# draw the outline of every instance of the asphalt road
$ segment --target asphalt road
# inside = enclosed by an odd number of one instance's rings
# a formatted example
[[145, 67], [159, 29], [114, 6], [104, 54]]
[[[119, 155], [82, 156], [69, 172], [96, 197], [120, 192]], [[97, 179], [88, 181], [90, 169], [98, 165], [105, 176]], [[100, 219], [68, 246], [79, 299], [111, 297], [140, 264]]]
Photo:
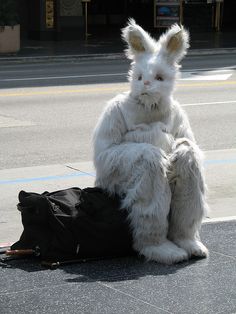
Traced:
[[[125, 59], [121, 60], [105, 60], [86, 60], [78, 62], [54, 63], [35, 63], [8, 65], [1, 64], [0, 69], [0, 88], [36, 87], [61, 86], [76, 85], [93, 84], [125, 82], [129, 65], [129, 61]], [[236, 54], [228, 54], [226, 55], [210, 55], [188, 56], [183, 60], [182, 67], [183, 70], [203, 69], [229, 67], [234, 67], [236, 63]]]
[[[91, 134], [98, 117], [107, 100], [114, 96], [119, 92], [128, 90], [128, 83], [126, 83], [126, 75], [128, 68], [128, 62], [124, 60], [103, 61], [99, 60], [74, 63], [32, 64], [2, 66], [0, 72], [0, 169], [84, 161], [91, 160]], [[183, 64], [182, 80], [178, 81], [176, 97], [184, 107], [189, 116], [198, 143], [203, 150], [231, 149], [236, 147], [236, 93], [235, 89], [236, 81], [236, 60], [235, 55], [203, 56], [187, 58]]]

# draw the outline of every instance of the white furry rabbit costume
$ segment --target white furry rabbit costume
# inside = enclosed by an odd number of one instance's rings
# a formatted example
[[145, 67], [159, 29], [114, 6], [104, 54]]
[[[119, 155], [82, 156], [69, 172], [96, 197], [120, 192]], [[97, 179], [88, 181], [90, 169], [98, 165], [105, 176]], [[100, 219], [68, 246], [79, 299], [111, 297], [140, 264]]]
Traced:
[[179, 105], [173, 98], [173, 91], [179, 68], [178, 63], [186, 53], [188, 46], [188, 34], [185, 29], [175, 24], [156, 42], [153, 38], [130, 18], [128, 25], [122, 31], [123, 39], [128, 43], [127, 56], [133, 60], [129, 76], [131, 88], [130, 92], [119, 95], [109, 102], [98, 122], [94, 132], [94, 162], [96, 170], [96, 185], [107, 190], [111, 193], [117, 193], [124, 198], [121, 206], [128, 209], [130, 222], [133, 234], [134, 248], [148, 259], [168, 264], [182, 261], [193, 255], [202, 257], [206, 257], [208, 253], [207, 248], [201, 243], [198, 232], [207, 207], [205, 200], [205, 185], [202, 170], [201, 152], [197, 146], [186, 115]]

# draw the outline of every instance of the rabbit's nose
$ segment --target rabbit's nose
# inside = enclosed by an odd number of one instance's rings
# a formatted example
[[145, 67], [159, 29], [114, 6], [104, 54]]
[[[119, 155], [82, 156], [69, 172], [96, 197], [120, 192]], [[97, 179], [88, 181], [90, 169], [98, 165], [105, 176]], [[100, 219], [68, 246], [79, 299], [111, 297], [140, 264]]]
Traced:
[[150, 81], [146, 80], [148, 81], [144, 81], [144, 85], [150, 85]]

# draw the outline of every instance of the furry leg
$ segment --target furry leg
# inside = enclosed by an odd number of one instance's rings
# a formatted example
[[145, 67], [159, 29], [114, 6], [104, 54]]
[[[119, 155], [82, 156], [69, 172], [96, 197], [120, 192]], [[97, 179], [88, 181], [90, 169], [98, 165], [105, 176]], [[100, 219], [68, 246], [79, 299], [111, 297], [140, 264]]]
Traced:
[[188, 253], [167, 239], [168, 225], [168, 215], [170, 207], [171, 193], [167, 176], [167, 171], [169, 163], [164, 152], [150, 144], [139, 143], [128, 143], [114, 146], [97, 156], [95, 163], [97, 171], [96, 185], [105, 189], [111, 193], [116, 193], [120, 195], [125, 195], [123, 200], [122, 207], [128, 209], [130, 225], [133, 233], [134, 249], [144, 256], [148, 259], [167, 264], [179, 262], [188, 258]]
[[[170, 264], [182, 261], [188, 258], [186, 251], [180, 248], [167, 239], [168, 223], [168, 215], [170, 207], [171, 193], [167, 177], [168, 161], [164, 152], [150, 145], [146, 145], [147, 149], [142, 151], [142, 158], [137, 160], [133, 167], [132, 181], [126, 191], [126, 196], [123, 202], [123, 206], [129, 209], [129, 218], [133, 233], [134, 247], [140, 254], [145, 256], [147, 260], [151, 260], [166, 264]], [[137, 152], [140, 154], [140, 148]]]
[[169, 157], [171, 162], [169, 178], [172, 190], [171, 210], [169, 220], [169, 227], [168, 238], [178, 245], [180, 247], [187, 251], [189, 256], [207, 257], [208, 253], [208, 249], [201, 243], [199, 236], [199, 231], [202, 220], [207, 210], [207, 205], [205, 199], [205, 186], [201, 163], [201, 153], [198, 147], [188, 139], [182, 138], [177, 140], [173, 154]]

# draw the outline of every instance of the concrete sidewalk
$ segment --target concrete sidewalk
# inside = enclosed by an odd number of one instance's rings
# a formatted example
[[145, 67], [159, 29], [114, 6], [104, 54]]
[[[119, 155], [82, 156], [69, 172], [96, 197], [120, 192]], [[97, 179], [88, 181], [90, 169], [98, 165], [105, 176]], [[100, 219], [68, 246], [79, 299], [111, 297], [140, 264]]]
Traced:
[[97, 261], [63, 266], [55, 270], [46, 269], [41, 266], [39, 261], [30, 259], [10, 261], [0, 264], [1, 273], [0, 290], [0, 313], [4, 314], [31, 313], [50, 314], [54, 313], [63, 314], [81, 313], [96, 314], [119, 314], [123, 313], [148, 314], [163, 314], [167, 313], [182, 314], [231, 314], [236, 313], [236, 220], [227, 222], [203, 224], [201, 238], [211, 252], [209, 258], [200, 260], [191, 260], [178, 264], [170, 266], [145, 261], [136, 257], [129, 257]]
[[[124, 52], [125, 45], [120, 36], [120, 31], [116, 31], [115, 33], [111, 32], [100, 34], [93, 34], [86, 40], [60, 41], [45, 41], [21, 40], [21, 50], [16, 54], [4, 55], [0, 55], [0, 63], [39, 62], [53, 62], [95, 59], [116, 59], [125, 58]], [[236, 51], [236, 39], [235, 32], [215, 32], [191, 32], [190, 37], [191, 37], [190, 44], [191, 44], [189, 54], [193, 56], [235, 53]], [[157, 39], [159, 38], [160, 34], [156, 29], [152, 29], [150, 32], [153, 37]]]

